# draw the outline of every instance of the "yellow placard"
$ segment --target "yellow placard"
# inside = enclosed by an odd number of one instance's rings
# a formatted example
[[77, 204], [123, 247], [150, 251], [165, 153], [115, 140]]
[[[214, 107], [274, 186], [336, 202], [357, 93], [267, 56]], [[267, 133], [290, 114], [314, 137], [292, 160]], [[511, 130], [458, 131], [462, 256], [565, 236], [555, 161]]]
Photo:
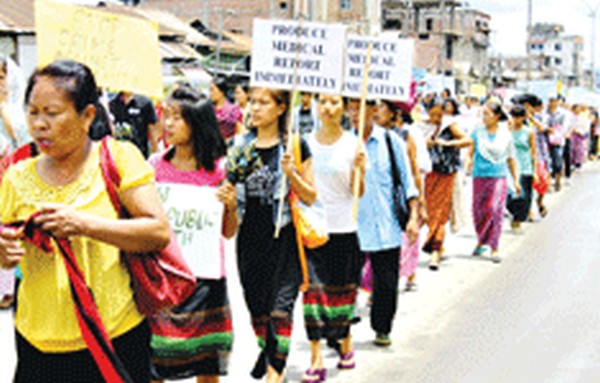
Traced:
[[480, 98], [483, 98], [487, 96], [487, 88], [485, 85], [481, 84], [472, 84], [470, 88], [470, 95]]
[[36, 41], [38, 57], [38, 65], [42, 67], [58, 59], [68, 59], [84, 63], [92, 69], [98, 85], [113, 91], [125, 90], [159, 99], [163, 94], [162, 73], [158, 34], [158, 25], [152, 21], [123, 16], [77, 6], [43, 0], [36, 0], [35, 7]]

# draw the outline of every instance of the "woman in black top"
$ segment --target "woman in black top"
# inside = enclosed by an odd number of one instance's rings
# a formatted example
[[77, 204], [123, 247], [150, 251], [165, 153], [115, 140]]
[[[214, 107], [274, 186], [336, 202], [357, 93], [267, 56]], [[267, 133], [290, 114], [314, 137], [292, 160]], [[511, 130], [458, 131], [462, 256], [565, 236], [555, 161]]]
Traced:
[[[250, 108], [251, 120], [251, 129], [239, 145], [232, 149], [228, 162], [228, 179], [238, 187], [239, 204], [241, 209], [241, 224], [237, 240], [239, 273], [246, 303], [250, 312], [252, 323], [261, 351], [260, 355], [252, 372], [252, 376], [258, 379], [266, 375], [266, 383], [280, 382], [283, 378], [291, 338], [293, 310], [301, 281], [301, 276], [295, 232], [286, 193], [281, 194], [281, 182], [286, 182], [287, 186], [297, 193], [301, 201], [309, 205], [316, 200], [317, 192], [313, 185], [312, 162], [307, 144], [301, 140], [302, 164], [302, 175], [295, 168], [291, 148], [285, 148], [286, 137], [285, 132], [289, 98], [287, 92], [259, 88], [252, 91]], [[280, 198], [285, 198], [280, 236], [275, 238], [275, 228], [278, 216], [278, 207]]]

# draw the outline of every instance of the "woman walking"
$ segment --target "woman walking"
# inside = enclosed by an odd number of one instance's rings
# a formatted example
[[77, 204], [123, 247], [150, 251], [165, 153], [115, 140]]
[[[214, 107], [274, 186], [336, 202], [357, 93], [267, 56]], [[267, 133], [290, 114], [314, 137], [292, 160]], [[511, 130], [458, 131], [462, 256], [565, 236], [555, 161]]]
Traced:
[[[159, 330], [152, 336], [153, 362], [153, 374], [156, 381], [194, 377], [200, 383], [218, 383], [220, 375], [226, 375], [228, 358], [232, 345], [231, 314], [228, 301], [225, 270], [225, 243], [221, 237], [218, 253], [209, 254], [211, 264], [219, 265], [217, 274], [208, 275], [207, 266], [194, 259], [202, 255], [184, 251], [190, 247], [183, 247], [184, 255], [197, 278], [196, 291], [180, 306], [151, 318], [152, 329]], [[206, 187], [213, 189], [218, 200], [225, 205], [222, 220], [222, 236], [229, 239], [237, 232], [237, 205], [235, 188], [229, 184], [221, 185], [226, 178], [225, 160], [226, 146], [220, 134], [213, 107], [210, 103], [200, 103], [200, 96], [191, 89], [183, 87], [174, 91], [165, 104], [164, 118], [166, 139], [170, 147], [166, 152], [152, 156], [148, 161], [155, 168], [157, 184], [185, 185], [188, 191], [190, 186], [199, 193], [205, 191]], [[202, 201], [188, 201], [188, 208], [202, 210]], [[177, 228], [177, 217], [173, 215], [171, 225]]]
[[361, 256], [357, 234], [357, 227], [352, 216], [354, 196], [353, 189], [356, 172], [358, 177], [360, 195], [364, 192], [364, 175], [366, 163], [366, 155], [356, 136], [342, 129], [341, 123], [345, 108], [342, 96], [319, 95], [317, 106], [322, 128], [311, 133], [307, 139], [312, 155], [313, 166], [315, 170], [315, 185], [319, 191], [319, 200], [324, 206], [326, 212], [329, 240], [325, 245], [309, 252], [308, 259], [311, 284], [303, 296], [305, 326], [310, 343], [311, 353], [311, 365], [301, 380], [306, 383], [316, 383], [324, 381], [326, 377], [320, 340], [324, 339], [338, 347], [340, 357], [338, 369], [352, 369], [355, 365], [350, 329], [352, 322], [361, 266]]
[[445, 227], [450, 217], [452, 205], [454, 178], [461, 165], [460, 160], [460, 148], [469, 146], [473, 142], [455, 123], [445, 126], [443, 125], [444, 105], [444, 100], [434, 99], [428, 106], [429, 119], [421, 125], [424, 133], [432, 164], [432, 171], [425, 176], [425, 194], [429, 232], [422, 250], [430, 254], [429, 268], [433, 271], [438, 271], [443, 249], [443, 245], [446, 232]]
[[232, 103], [227, 99], [228, 85], [224, 78], [216, 78], [210, 85], [210, 99], [213, 104], [219, 124], [221, 134], [226, 143], [230, 143], [235, 135], [243, 130], [243, 115], [242, 110], [239, 106]]
[[[118, 191], [120, 201], [132, 217], [128, 219], [119, 219], [106, 190], [100, 166], [100, 145], [88, 138], [88, 130], [94, 118], [98, 98], [95, 80], [88, 67], [71, 61], [57, 61], [35, 72], [30, 79], [26, 92], [27, 116], [30, 132], [41, 153], [38, 157], [19, 162], [6, 170], [0, 190], [0, 209], [3, 223], [22, 221], [38, 212], [33, 224], [56, 238], [68, 238], [75, 256], [92, 291], [108, 336], [124, 368], [136, 383], [150, 383], [150, 331], [147, 322], [135, 305], [129, 274], [121, 261], [120, 250], [135, 253], [156, 252], [166, 247], [170, 239], [170, 229], [154, 185], [153, 171], [136, 148], [130, 143], [110, 141], [109, 146], [122, 179]], [[22, 243], [23, 230], [4, 229], [0, 235], [0, 264], [4, 269], [20, 265], [23, 274], [15, 319], [17, 351], [15, 382], [105, 382], [88, 348], [79, 327], [65, 266], [57, 246], [50, 254], [28, 242]]]
[[511, 227], [515, 234], [522, 234], [521, 224], [528, 219], [532, 201], [532, 195], [533, 191], [532, 187], [535, 176], [536, 160], [535, 132], [525, 122], [527, 112], [523, 106], [517, 105], [512, 108], [510, 112], [511, 117], [510, 124], [512, 132], [519, 172], [519, 183], [522, 189], [522, 194], [516, 194], [515, 190], [510, 190], [507, 199], [507, 206], [512, 216]]
[[287, 92], [258, 88], [252, 91], [251, 102], [251, 128], [249, 134], [245, 136], [242, 144], [233, 148], [228, 159], [228, 177], [232, 184], [239, 184], [238, 195], [241, 211], [241, 223], [237, 240], [239, 274], [246, 303], [250, 312], [252, 323], [261, 351], [252, 373], [253, 377], [260, 379], [266, 374], [266, 383], [278, 383], [283, 379], [290, 342], [294, 304], [298, 295], [301, 277], [295, 228], [292, 223], [289, 204], [285, 202], [280, 234], [275, 238], [279, 201], [282, 197], [287, 200], [287, 194], [280, 195], [281, 183], [287, 179], [291, 188], [305, 204], [311, 205], [316, 200], [317, 192], [313, 185], [313, 175], [311, 155], [306, 143], [301, 140], [302, 164], [302, 174], [296, 171], [291, 148], [285, 148], [286, 137], [285, 132], [289, 98]]
[[491, 250], [492, 261], [498, 264], [501, 260], [498, 254], [499, 243], [502, 227], [503, 212], [506, 203], [507, 185], [507, 167], [514, 180], [514, 188], [517, 195], [522, 193], [517, 171], [516, 157], [512, 134], [504, 122], [508, 119], [500, 104], [495, 102], [490, 102], [484, 106], [483, 115], [483, 126], [476, 129], [472, 134], [474, 144], [471, 150], [473, 182], [473, 203], [472, 207], [474, 224], [478, 237], [478, 243], [473, 253], [477, 256], [486, 254]]

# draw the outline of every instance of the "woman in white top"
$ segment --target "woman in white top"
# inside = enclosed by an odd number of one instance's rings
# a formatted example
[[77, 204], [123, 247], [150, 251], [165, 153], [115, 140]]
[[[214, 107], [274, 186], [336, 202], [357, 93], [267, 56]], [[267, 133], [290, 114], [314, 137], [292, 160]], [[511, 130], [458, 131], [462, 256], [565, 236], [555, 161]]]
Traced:
[[358, 171], [360, 195], [364, 192], [364, 174], [366, 162], [366, 154], [358, 139], [352, 134], [342, 129], [341, 122], [345, 107], [342, 96], [320, 95], [318, 99], [318, 112], [322, 125], [320, 129], [311, 133], [307, 139], [313, 157], [315, 184], [319, 194], [319, 198], [325, 209], [330, 240], [323, 246], [308, 253], [308, 260], [311, 284], [303, 297], [305, 326], [311, 346], [311, 365], [303, 377], [302, 382], [318, 383], [325, 380], [326, 374], [323, 364], [320, 341], [324, 338], [338, 349], [340, 356], [339, 369], [354, 369], [354, 354], [351, 343], [350, 327], [353, 316], [362, 263], [357, 234], [357, 226], [352, 217], [353, 205], [353, 185]]

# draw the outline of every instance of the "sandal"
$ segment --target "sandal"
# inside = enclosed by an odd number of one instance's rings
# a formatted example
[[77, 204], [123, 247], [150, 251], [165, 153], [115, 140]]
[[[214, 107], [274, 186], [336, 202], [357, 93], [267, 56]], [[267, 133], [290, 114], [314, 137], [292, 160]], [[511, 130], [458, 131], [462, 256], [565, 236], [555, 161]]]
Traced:
[[325, 381], [326, 379], [327, 371], [324, 367], [320, 369], [310, 369], [306, 370], [304, 375], [302, 378], [301, 382], [304, 383], [320, 383]]
[[337, 366], [339, 370], [340, 369], [353, 369], [357, 366], [356, 365], [354, 358], [354, 351], [350, 351], [350, 352], [341, 355]]

